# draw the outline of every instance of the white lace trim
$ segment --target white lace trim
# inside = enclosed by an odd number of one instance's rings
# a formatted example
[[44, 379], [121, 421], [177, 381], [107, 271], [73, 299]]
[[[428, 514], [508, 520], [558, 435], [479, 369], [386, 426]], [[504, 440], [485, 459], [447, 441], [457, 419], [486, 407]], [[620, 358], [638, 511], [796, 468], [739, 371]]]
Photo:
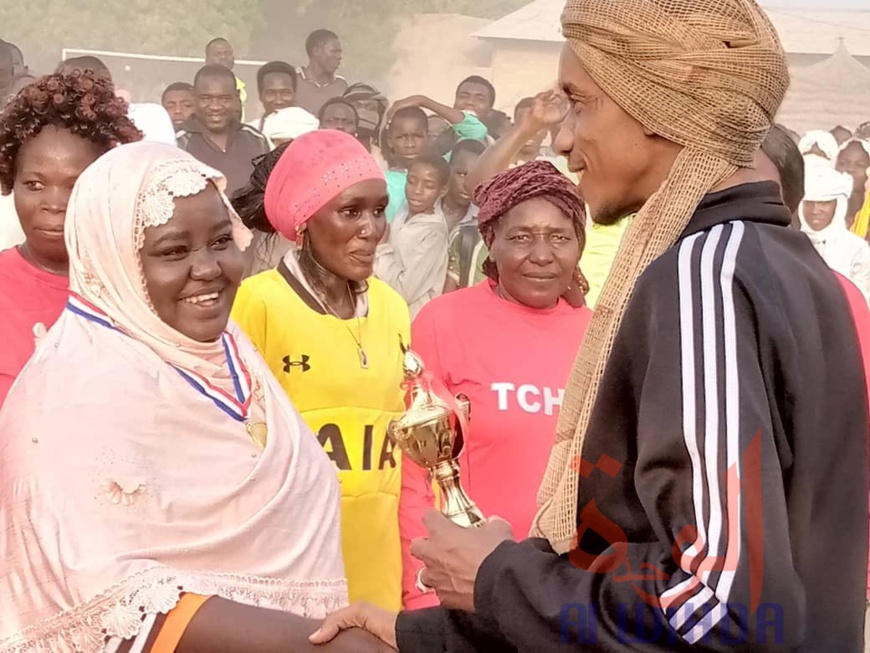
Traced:
[[129, 578], [85, 604], [50, 617], [0, 642], [0, 653], [54, 653], [65, 651], [80, 653], [102, 653], [108, 638], [116, 637], [125, 640], [133, 638], [140, 632], [145, 614], [166, 614], [175, 607], [182, 593], [216, 596], [247, 605], [279, 610], [310, 618], [321, 618], [347, 604], [347, 587], [344, 579], [303, 582], [227, 574], [205, 574], [187, 573], [164, 568], [153, 568]]
[[179, 198], [196, 196], [206, 188], [210, 180], [224, 179], [219, 172], [201, 163], [183, 158], [176, 158], [161, 163], [152, 171], [144, 188], [140, 190], [137, 200], [134, 217], [135, 228], [134, 232], [136, 251], [141, 250], [144, 243], [144, 232], [146, 228], [164, 225], [172, 218], [174, 211], [174, 199]]
[[[133, 234], [135, 251], [139, 253], [144, 245], [146, 228], [166, 225], [173, 216], [175, 209], [174, 199], [195, 196], [207, 188], [209, 182], [213, 182], [220, 191], [222, 201], [228, 211], [233, 227], [233, 238], [239, 248], [243, 251], [250, 245], [253, 235], [245, 226], [225, 194], [226, 180], [222, 173], [194, 159], [188, 157], [171, 159], [157, 165], [149, 175], [145, 186], [139, 190], [134, 211], [134, 225]], [[91, 291], [99, 298], [104, 286], [89, 261], [83, 260], [86, 283], [90, 283]], [[154, 310], [147, 288], [141, 257], [139, 257], [140, 284], [149, 307]]]

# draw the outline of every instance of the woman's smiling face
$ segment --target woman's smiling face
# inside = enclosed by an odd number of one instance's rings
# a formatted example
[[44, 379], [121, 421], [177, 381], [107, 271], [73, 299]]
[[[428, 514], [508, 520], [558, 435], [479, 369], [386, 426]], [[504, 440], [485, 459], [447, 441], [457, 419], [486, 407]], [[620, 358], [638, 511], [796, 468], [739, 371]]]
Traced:
[[148, 295], [158, 316], [168, 325], [189, 338], [201, 342], [210, 342], [218, 339], [226, 328], [235, 296], [242, 279], [244, 268], [243, 255], [233, 239], [233, 224], [228, 210], [215, 187], [210, 183], [205, 190], [195, 196], [176, 198], [174, 215], [166, 224], [145, 229], [145, 240], [140, 254]]

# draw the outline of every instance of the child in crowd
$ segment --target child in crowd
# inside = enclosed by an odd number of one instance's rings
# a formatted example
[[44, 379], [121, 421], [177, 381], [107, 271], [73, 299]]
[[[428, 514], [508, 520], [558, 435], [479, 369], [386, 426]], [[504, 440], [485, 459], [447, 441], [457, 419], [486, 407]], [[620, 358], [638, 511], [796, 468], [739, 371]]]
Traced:
[[472, 202], [472, 190], [467, 182], [468, 177], [486, 148], [482, 142], [470, 140], [462, 140], [452, 149], [450, 158], [451, 178], [447, 192], [440, 205], [450, 232], [450, 238], [448, 250], [448, 267], [444, 293], [474, 285], [486, 278], [483, 269], [483, 264], [488, 255], [488, 250], [480, 235], [477, 218], [479, 208]]
[[344, 98], [340, 97], [336, 97], [329, 100], [325, 103], [318, 114], [318, 118], [320, 123], [320, 129], [329, 129], [342, 131], [354, 137], [358, 137], [359, 121], [359, 117], [357, 111], [352, 103]]
[[494, 141], [499, 139], [507, 133], [512, 126], [511, 118], [505, 113], [501, 111], [492, 110], [487, 119], [483, 122], [487, 129], [489, 139]]
[[196, 101], [193, 86], [185, 82], [176, 82], [168, 86], [162, 94], [162, 105], [170, 115], [174, 127], [177, 131], [182, 129], [186, 121], [193, 115]]
[[440, 200], [445, 196], [451, 173], [449, 165], [442, 157], [434, 154], [426, 154], [412, 161], [408, 169], [405, 193], [406, 198], [378, 249], [375, 264], [375, 275], [395, 289], [408, 303], [412, 320], [424, 305], [442, 292], [447, 272], [447, 253], [449, 233], [445, 219], [440, 210]]
[[358, 118], [358, 128], [357, 138], [379, 163], [383, 161], [380, 151], [380, 144], [379, 139], [389, 105], [385, 96], [375, 87], [369, 84], [361, 83], [354, 83], [344, 93], [342, 97], [350, 102], [356, 110]]
[[[448, 124], [449, 128], [436, 137], [429, 147], [440, 154], [447, 154], [458, 140], [466, 139], [488, 141], [489, 137], [484, 119], [490, 115], [492, 108], [491, 103], [486, 98], [481, 101], [466, 101], [465, 88], [477, 89], [476, 82], [466, 80], [457, 87], [456, 100], [453, 107], [442, 104], [424, 95], [415, 95], [398, 101], [393, 105], [392, 112], [409, 107], [417, 107], [429, 112], [440, 118]], [[494, 90], [483, 89], [482, 94], [494, 101]], [[427, 126], [427, 135], [431, 132]]]
[[424, 153], [428, 144], [428, 120], [424, 111], [415, 105], [396, 109], [386, 131], [386, 153], [390, 166], [386, 173], [388, 187], [389, 203], [386, 212], [387, 221], [392, 223], [405, 199], [406, 186], [409, 168], [414, 161]]
[[444, 119], [437, 115], [430, 115], [428, 118], [428, 136], [430, 145], [434, 143], [438, 138], [442, 134], [451, 128], [450, 124]]
[[471, 140], [462, 140], [450, 151], [449, 156], [451, 175], [446, 193], [439, 206], [445, 218], [451, 238], [462, 225], [473, 223], [476, 228], [477, 208], [473, 203], [471, 194], [474, 189], [469, 189], [466, 182], [477, 161], [486, 149], [484, 144], [479, 141]]

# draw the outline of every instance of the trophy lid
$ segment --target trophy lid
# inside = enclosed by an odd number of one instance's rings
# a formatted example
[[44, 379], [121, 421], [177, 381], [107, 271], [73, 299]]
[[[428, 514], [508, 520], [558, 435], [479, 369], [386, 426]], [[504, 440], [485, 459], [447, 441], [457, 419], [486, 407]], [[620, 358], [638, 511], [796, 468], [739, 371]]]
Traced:
[[403, 357], [403, 367], [404, 375], [407, 380], [411, 380], [419, 378], [422, 376], [425, 370], [425, 366], [420, 356], [410, 349], [406, 347]]
[[407, 410], [397, 419], [392, 420], [388, 426], [388, 434], [407, 456], [419, 464], [429, 466], [443, 460], [453, 460], [461, 452], [465, 435], [464, 431], [469, 412], [469, 403], [466, 397], [452, 397], [426, 370], [422, 358], [409, 348], [403, 346], [403, 369], [405, 380], [402, 385], [406, 392], [405, 403]]

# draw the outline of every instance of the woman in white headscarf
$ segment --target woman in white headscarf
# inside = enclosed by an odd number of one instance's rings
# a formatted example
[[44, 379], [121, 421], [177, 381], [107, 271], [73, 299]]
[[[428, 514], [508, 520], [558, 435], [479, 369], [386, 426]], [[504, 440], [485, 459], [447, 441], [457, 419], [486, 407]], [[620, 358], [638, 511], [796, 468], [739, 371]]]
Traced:
[[799, 210], [802, 229], [809, 237], [817, 251], [831, 268], [849, 279], [870, 299], [870, 244], [848, 230], [846, 222], [849, 200], [853, 190], [853, 181], [850, 176], [827, 166], [814, 165], [806, 167], [805, 196]]
[[[339, 488], [329, 459], [249, 341], [229, 319], [250, 235], [223, 194], [225, 178], [178, 148], [154, 142], [119, 146], [92, 164], [79, 178], [70, 200], [64, 235], [69, 255], [70, 298], [66, 310], [44, 339], [11, 390], [0, 416], [0, 651], [70, 653], [188, 652], [265, 653], [309, 650], [306, 639], [326, 612], [344, 604], [347, 596], [339, 537]], [[378, 651], [361, 641], [343, 643], [339, 651]]]

